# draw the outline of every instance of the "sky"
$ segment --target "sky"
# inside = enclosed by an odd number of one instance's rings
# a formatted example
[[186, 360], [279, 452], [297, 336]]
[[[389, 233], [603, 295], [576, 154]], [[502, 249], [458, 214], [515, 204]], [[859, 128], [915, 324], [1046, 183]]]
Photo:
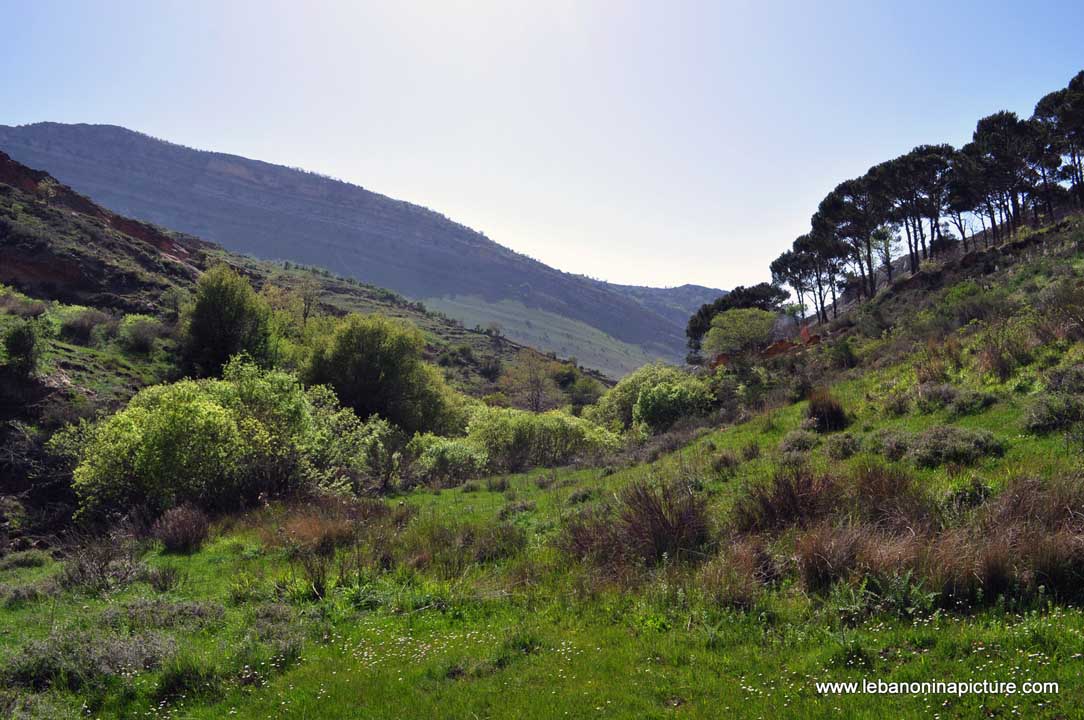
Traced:
[[116, 124], [187, 145], [316, 171], [437, 210], [500, 243], [558, 268], [614, 282], [660, 286], [695, 283], [724, 288], [768, 279], [767, 265], [804, 231], [819, 200], [838, 183], [921, 143], [966, 143], [978, 118], [1004, 108], [1029, 116], [1037, 99], [1084, 69], [1084, 2], [892, 2], [586, 1], [452, 0], [373, 2], [190, 0], [72, 2], [0, 0], [5, 42], [0, 43], [0, 125], [48, 121]]

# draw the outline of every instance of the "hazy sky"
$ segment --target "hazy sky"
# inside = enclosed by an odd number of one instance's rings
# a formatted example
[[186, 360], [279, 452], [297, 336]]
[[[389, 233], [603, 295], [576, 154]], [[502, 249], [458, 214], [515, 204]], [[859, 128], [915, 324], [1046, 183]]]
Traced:
[[726, 288], [767, 278], [767, 264], [804, 230], [817, 203], [835, 184], [920, 143], [967, 141], [978, 117], [1003, 108], [1029, 115], [1036, 100], [1084, 67], [1084, 2], [915, 2], [523, 2], [228, 2], [61, 2], [0, 0], [0, 125], [45, 121], [114, 123], [181, 143], [319, 171], [440, 211], [501, 243], [562, 269], [618, 282], [659, 285], [694, 282]]

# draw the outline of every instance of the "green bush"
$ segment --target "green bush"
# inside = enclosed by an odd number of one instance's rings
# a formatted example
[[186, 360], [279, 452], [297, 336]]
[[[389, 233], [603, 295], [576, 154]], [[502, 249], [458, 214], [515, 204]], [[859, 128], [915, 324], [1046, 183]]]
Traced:
[[689, 379], [689, 374], [678, 368], [660, 363], [652, 363], [644, 366], [626, 376], [615, 386], [606, 392], [595, 405], [585, 408], [583, 412], [584, 417], [615, 432], [620, 432], [630, 428], [634, 420], [634, 408], [643, 390], [664, 383], [680, 384]]
[[515, 471], [534, 466], [550, 467], [569, 463], [580, 456], [596, 454], [617, 449], [619, 442], [617, 436], [587, 420], [558, 411], [537, 414], [515, 409], [483, 407], [476, 410], [468, 427], [468, 440], [476, 447], [484, 451], [493, 467], [502, 470]]
[[844, 460], [851, 457], [857, 453], [859, 449], [859, 442], [852, 434], [845, 432], [829, 436], [826, 442], [826, 451], [829, 457], [834, 460]]
[[63, 314], [60, 324], [60, 336], [67, 341], [82, 345], [87, 345], [91, 343], [96, 329], [110, 322], [110, 316], [104, 312], [95, 308], [73, 307]]
[[38, 368], [44, 348], [40, 330], [36, 321], [32, 320], [25, 320], [11, 327], [4, 335], [4, 347], [7, 354], [7, 365], [20, 375], [28, 376], [33, 374]]
[[302, 475], [309, 484], [329, 489], [359, 494], [370, 491], [384, 492], [398, 481], [400, 462], [399, 448], [404, 444], [403, 432], [377, 415], [363, 421], [349, 408], [341, 407], [333, 391], [324, 385], [308, 389], [306, 394], [312, 410], [312, 428], [305, 438], [302, 459]]
[[989, 431], [968, 429], [951, 426], [940, 426], [931, 428], [915, 435], [912, 439], [907, 455], [910, 460], [920, 467], [935, 467], [948, 463], [964, 465], [972, 464], [986, 456], [999, 457], [1004, 454], [1004, 444]]
[[488, 458], [485, 451], [460, 438], [446, 438], [427, 433], [416, 435], [407, 446], [407, 451], [414, 459], [412, 468], [419, 479], [425, 482], [448, 486], [455, 485], [483, 474], [488, 463]]
[[264, 365], [270, 362], [272, 343], [269, 306], [252, 288], [248, 281], [226, 265], [217, 265], [206, 272], [199, 278], [193, 303], [185, 308], [181, 348], [183, 363], [188, 371], [198, 376], [218, 375], [231, 357], [244, 352], [258, 364]]
[[779, 447], [780, 452], [784, 454], [808, 452], [814, 448], [819, 443], [819, 439], [816, 433], [803, 429], [797, 429], [787, 433], [781, 441]]
[[305, 379], [310, 384], [326, 384], [333, 388], [343, 404], [351, 407], [362, 417], [378, 414], [408, 432], [461, 432], [463, 419], [458, 412], [462, 403], [446, 385], [437, 370], [423, 362], [424, 338], [416, 327], [380, 316], [351, 315], [338, 325], [332, 334], [315, 350], [305, 371]]
[[155, 340], [163, 334], [164, 329], [161, 323], [153, 317], [139, 314], [128, 314], [122, 320], [118, 329], [118, 340], [122, 347], [130, 352], [144, 354], [150, 352], [153, 348]]
[[223, 380], [190, 380], [147, 388], [136, 395], [125, 409], [89, 428], [78, 451], [73, 483], [84, 515], [142, 506], [155, 513], [186, 503], [209, 510], [228, 509], [255, 502], [263, 495], [282, 495], [309, 481], [333, 485], [371, 470], [369, 463], [383, 455], [385, 448], [373, 452], [373, 437], [382, 442], [381, 432], [338, 408], [324, 393], [306, 393], [293, 375], [279, 371], [267, 371], [237, 359], [226, 366]]
[[1075, 396], [1064, 393], [1047, 393], [1039, 396], [1030, 406], [1027, 410], [1025, 418], [1026, 428], [1032, 433], [1043, 434], [1058, 430], [1065, 429], [1084, 419], [1084, 402]]
[[679, 382], [665, 381], [641, 389], [633, 409], [633, 424], [645, 426], [651, 433], [658, 433], [667, 430], [676, 422], [684, 418], [703, 415], [709, 411], [711, 403], [709, 391], [703, 383], [689, 376]]

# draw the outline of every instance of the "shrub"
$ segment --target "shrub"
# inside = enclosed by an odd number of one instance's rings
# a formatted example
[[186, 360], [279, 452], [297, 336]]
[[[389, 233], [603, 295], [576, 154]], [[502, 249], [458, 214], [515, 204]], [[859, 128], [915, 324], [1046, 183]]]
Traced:
[[41, 550], [26, 550], [11, 553], [0, 558], [0, 571], [21, 568], [41, 567], [48, 563], [49, 557], [48, 553]]
[[371, 492], [385, 492], [398, 481], [400, 456], [398, 450], [402, 443], [402, 433], [385, 419], [373, 416], [363, 422], [350, 408], [341, 407], [333, 392], [324, 385], [307, 390], [306, 396], [312, 411], [312, 429], [306, 436], [301, 462], [303, 478], [310, 484], [333, 491], [350, 491], [356, 494]]
[[958, 394], [954, 400], [949, 403], [948, 407], [950, 416], [955, 417], [960, 417], [980, 413], [997, 402], [997, 396], [991, 393], [976, 391], [963, 391]]
[[155, 697], [159, 700], [183, 697], [193, 697], [217, 694], [221, 688], [222, 678], [212, 663], [207, 660], [184, 653], [171, 658], [162, 667], [155, 690]]
[[418, 329], [405, 323], [376, 315], [363, 316], [354, 314], [343, 320], [312, 354], [303, 374], [308, 384], [325, 384], [333, 388], [341, 401], [363, 418], [376, 414], [408, 432], [460, 432], [457, 401], [437, 370], [423, 362], [424, 338]]
[[58, 579], [62, 587], [92, 594], [103, 593], [126, 585], [138, 576], [139, 567], [136, 561], [136, 550], [132, 538], [118, 531], [103, 537], [77, 537], [71, 547]]
[[452, 486], [483, 474], [488, 464], [488, 457], [485, 451], [476, 447], [464, 439], [440, 437], [427, 433], [415, 435], [407, 447], [407, 453], [415, 458], [412, 468], [421, 481], [442, 486]]
[[859, 448], [859, 443], [857, 439], [849, 433], [842, 433], [828, 437], [826, 445], [826, 451], [829, 457], [834, 460], [844, 460], [850, 458], [858, 452]]
[[817, 432], [824, 433], [836, 431], [844, 429], [850, 422], [848, 416], [841, 403], [831, 395], [827, 389], [822, 388], [814, 390], [810, 395], [807, 416], [813, 423], [814, 428]]
[[613, 508], [609, 506], [591, 505], [565, 520], [558, 538], [558, 545], [564, 553], [578, 560], [612, 572], [618, 571], [631, 561], [630, 551], [622, 536], [622, 528], [615, 522]]
[[664, 383], [681, 384], [689, 379], [689, 375], [679, 368], [658, 363], [652, 363], [644, 366], [624, 377], [612, 388], [602, 395], [598, 402], [594, 405], [584, 408], [583, 415], [587, 419], [612, 431], [618, 432], [629, 429], [633, 423], [634, 406], [643, 390]]
[[688, 377], [680, 382], [666, 381], [641, 389], [633, 409], [633, 424], [644, 425], [652, 434], [668, 430], [677, 420], [702, 415], [709, 411], [711, 399], [707, 388], [701, 381]]
[[945, 407], [956, 400], [958, 396], [958, 391], [953, 385], [946, 383], [922, 383], [917, 388], [916, 394], [917, 398], [917, 406], [922, 413], [931, 413]]
[[469, 422], [467, 439], [475, 447], [484, 451], [493, 467], [505, 471], [517, 471], [530, 467], [550, 467], [569, 463], [582, 456], [600, 455], [617, 449], [619, 442], [617, 436], [587, 420], [558, 411], [537, 414], [510, 408], [479, 408]]
[[779, 448], [780, 452], [784, 454], [803, 453], [812, 450], [819, 442], [818, 436], [809, 430], [797, 429], [787, 433], [780, 442]]
[[146, 354], [153, 349], [154, 341], [163, 334], [164, 330], [162, 324], [154, 318], [145, 315], [131, 314], [123, 318], [118, 329], [118, 340], [123, 348], [134, 353]]
[[989, 328], [982, 334], [976, 354], [976, 363], [980, 371], [990, 374], [1003, 382], [1009, 379], [1017, 368], [1028, 364], [1031, 360], [1031, 342], [1030, 331], [1024, 326], [1002, 322]]
[[733, 476], [741, 464], [739, 457], [731, 451], [727, 450], [722, 450], [712, 460], [712, 468], [720, 477], [729, 478]]
[[382, 429], [361, 423], [351, 412], [341, 410], [325, 392], [305, 392], [295, 377], [280, 371], [265, 371], [240, 360], [228, 364], [223, 380], [186, 381], [147, 388], [139, 392], [122, 411], [89, 428], [77, 454], [73, 486], [79, 498], [83, 516], [140, 506], [155, 514], [186, 502], [205, 510], [230, 509], [298, 489], [302, 483], [340, 484], [391, 453], [380, 442]]
[[665, 557], [679, 560], [688, 558], [690, 554], [699, 552], [708, 541], [709, 531], [706, 509], [702, 500], [685, 484], [673, 481], [654, 483], [634, 480], [621, 491], [618, 516], [622, 527], [622, 535], [633, 554], [649, 563], [656, 563]]
[[4, 336], [4, 347], [7, 354], [7, 365], [16, 373], [25, 376], [31, 376], [38, 368], [44, 348], [40, 330], [35, 320], [26, 320], [16, 324], [7, 330]]
[[882, 407], [885, 413], [890, 416], [897, 417], [907, 414], [910, 410], [911, 402], [911, 398], [909, 394], [900, 390], [893, 390], [886, 394], [882, 402]]
[[459, 577], [470, 565], [491, 563], [517, 555], [526, 546], [526, 536], [523, 530], [513, 525], [489, 520], [443, 522], [434, 517], [417, 520], [408, 527], [401, 540], [406, 561], [411, 567], [432, 569], [445, 578]]
[[67, 341], [82, 345], [90, 344], [95, 329], [100, 326], [110, 321], [110, 316], [100, 310], [92, 308], [83, 308], [66, 314], [63, 318], [60, 325], [60, 336]]
[[1045, 384], [1048, 391], [1057, 393], [1080, 394], [1084, 393], [1084, 365], [1075, 364], [1069, 366], [1052, 369], [1045, 374]]
[[936, 515], [934, 503], [921, 491], [910, 474], [901, 469], [868, 462], [857, 468], [851, 476], [848, 491], [853, 514], [883, 529], [891, 529], [912, 533], [932, 526]]
[[880, 454], [892, 461], [897, 461], [903, 458], [910, 448], [911, 442], [911, 436], [907, 432], [887, 428], [874, 433], [869, 439], [870, 450]]
[[732, 516], [732, 524], [740, 533], [777, 531], [792, 525], [804, 525], [823, 516], [835, 506], [840, 496], [837, 485], [831, 477], [816, 475], [803, 466], [789, 469], [778, 468], [769, 483], [751, 484], [736, 500]]
[[166, 510], [152, 526], [152, 535], [162, 543], [166, 552], [175, 553], [192, 553], [200, 548], [208, 536], [209, 524], [206, 515], [197, 508], [186, 504]]
[[595, 493], [589, 488], [578, 488], [568, 495], [567, 505], [575, 505], [584, 503], [592, 499]]
[[1036, 303], [1036, 307], [1041, 317], [1058, 331], [1058, 335], [1071, 339], [1078, 339], [1084, 336], [1084, 286], [1074, 278], [1053, 282], [1041, 291]]
[[353, 542], [357, 535], [355, 521], [344, 513], [329, 511], [318, 506], [292, 511], [282, 525], [282, 532], [292, 554], [297, 555], [309, 552], [326, 557], [333, 555], [336, 549]]
[[1062, 393], [1047, 393], [1039, 396], [1028, 407], [1025, 417], [1025, 427], [1032, 433], [1043, 434], [1068, 428], [1084, 419], [1084, 403], [1077, 397]]
[[148, 583], [156, 592], [163, 593], [168, 592], [178, 587], [184, 582], [187, 577], [183, 570], [174, 565], [166, 565], [162, 566], [154, 567], [144, 569], [141, 575], [141, 579]]
[[8, 661], [4, 675], [13, 682], [40, 690], [55, 687], [73, 691], [99, 684], [105, 679], [156, 668], [174, 652], [174, 642], [169, 638], [156, 634], [141, 634], [123, 637], [70, 631], [56, 632], [44, 639], [31, 641], [25, 645]]
[[772, 330], [777, 319], [777, 314], [760, 308], [751, 307], [731, 309], [718, 313], [712, 318], [710, 327], [703, 341], [704, 352], [711, 356], [722, 354], [733, 355], [740, 355], [758, 350], [770, 342]]
[[837, 368], [848, 369], [856, 367], [858, 363], [858, 359], [854, 351], [850, 338], [844, 337], [843, 339], [827, 346], [827, 354], [831, 363]]
[[254, 291], [248, 281], [226, 265], [217, 265], [200, 276], [192, 304], [186, 307], [182, 323], [181, 355], [186, 369], [198, 376], [218, 375], [233, 356], [244, 353], [259, 365], [270, 361], [272, 343], [270, 319], [271, 312], [267, 302]]
[[742, 460], [751, 461], [760, 457], [761, 451], [759, 443], [755, 440], [750, 440], [742, 446], [741, 453]]
[[498, 518], [503, 521], [507, 520], [518, 514], [533, 511], [536, 507], [536, 503], [529, 501], [520, 501], [516, 502], [510, 502], [503, 506], [498, 514]]
[[1004, 454], [1004, 444], [989, 431], [968, 429], [951, 426], [937, 426], [926, 430], [914, 436], [907, 454], [909, 459], [920, 467], [936, 467], [948, 463], [970, 465], [985, 457], [999, 457]]
[[849, 526], [836, 526], [823, 524], [809, 530], [798, 537], [795, 544], [795, 553], [799, 575], [804, 587], [810, 592], [823, 592], [837, 581], [846, 578], [856, 567], [857, 551], [864, 533], [861, 529]]
[[676, 561], [688, 560], [698, 554], [709, 540], [709, 525], [703, 500], [695, 494], [687, 484], [672, 480], [657, 482], [637, 480], [625, 487], [618, 495], [614, 504], [591, 506], [567, 519], [563, 526], [557, 543], [566, 554], [612, 572], [636, 566], [657, 564], [665, 558]]
[[706, 563], [697, 574], [697, 585], [712, 604], [719, 606], [747, 610], [751, 608], [763, 593], [765, 587], [778, 579], [780, 572], [763, 542], [756, 538], [748, 538], [735, 541]]

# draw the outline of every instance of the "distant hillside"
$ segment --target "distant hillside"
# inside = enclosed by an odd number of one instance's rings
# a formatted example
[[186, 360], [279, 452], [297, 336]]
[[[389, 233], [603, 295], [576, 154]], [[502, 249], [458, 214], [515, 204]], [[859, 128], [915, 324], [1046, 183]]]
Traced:
[[605, 283], [559, 271], [495, 243], [482, 234], [430, 210], [319, 175], [231, 155], [193, 150], [115, 126], [44, 123], [17, 127], [0, 126], [0, 149], [29, 166], [43, 168], [78, 191], [117, 212], [214, 241], [233, 251], [315, 265], [423, 300], [472, 323], [500, 322], [508, 337], [540, 344], [542, 348], [576, 356], [583, 362], [618, 376], [654, 356], [676, 361], [683, 357], [685, 320], [696, 308], [721, 294], [719, 290], [689, 286], [672, 289], [637, 288]]
[[322, 271], [261, 261], [227, 252], [215, 244], [118, 215], [99, 206], [65, 186], [45, 172], [30, 169], [0, 152], [0, 282], [37, 298], [128, 312], [152, 311], [170, 287], [190, 289], [202, 271], [215, 262], [227, 262], [246, 274], [258, 287], [268, 282], [284, 287], [298, 286], [303, 279], [315, 278], [320, 286], [322, 304], [331, 313], [378, 313], [407, 320], [423, 330], [428, 338], [427, 357], [441, 365], [450, 383], [469, 393], [479, 395], [496, 390], [494, 368], [513, 362], [519, 354], [538, 352], [512, 341], [466, 328], [460, 323], [431, 312], [393, 292], [369, 286]]

